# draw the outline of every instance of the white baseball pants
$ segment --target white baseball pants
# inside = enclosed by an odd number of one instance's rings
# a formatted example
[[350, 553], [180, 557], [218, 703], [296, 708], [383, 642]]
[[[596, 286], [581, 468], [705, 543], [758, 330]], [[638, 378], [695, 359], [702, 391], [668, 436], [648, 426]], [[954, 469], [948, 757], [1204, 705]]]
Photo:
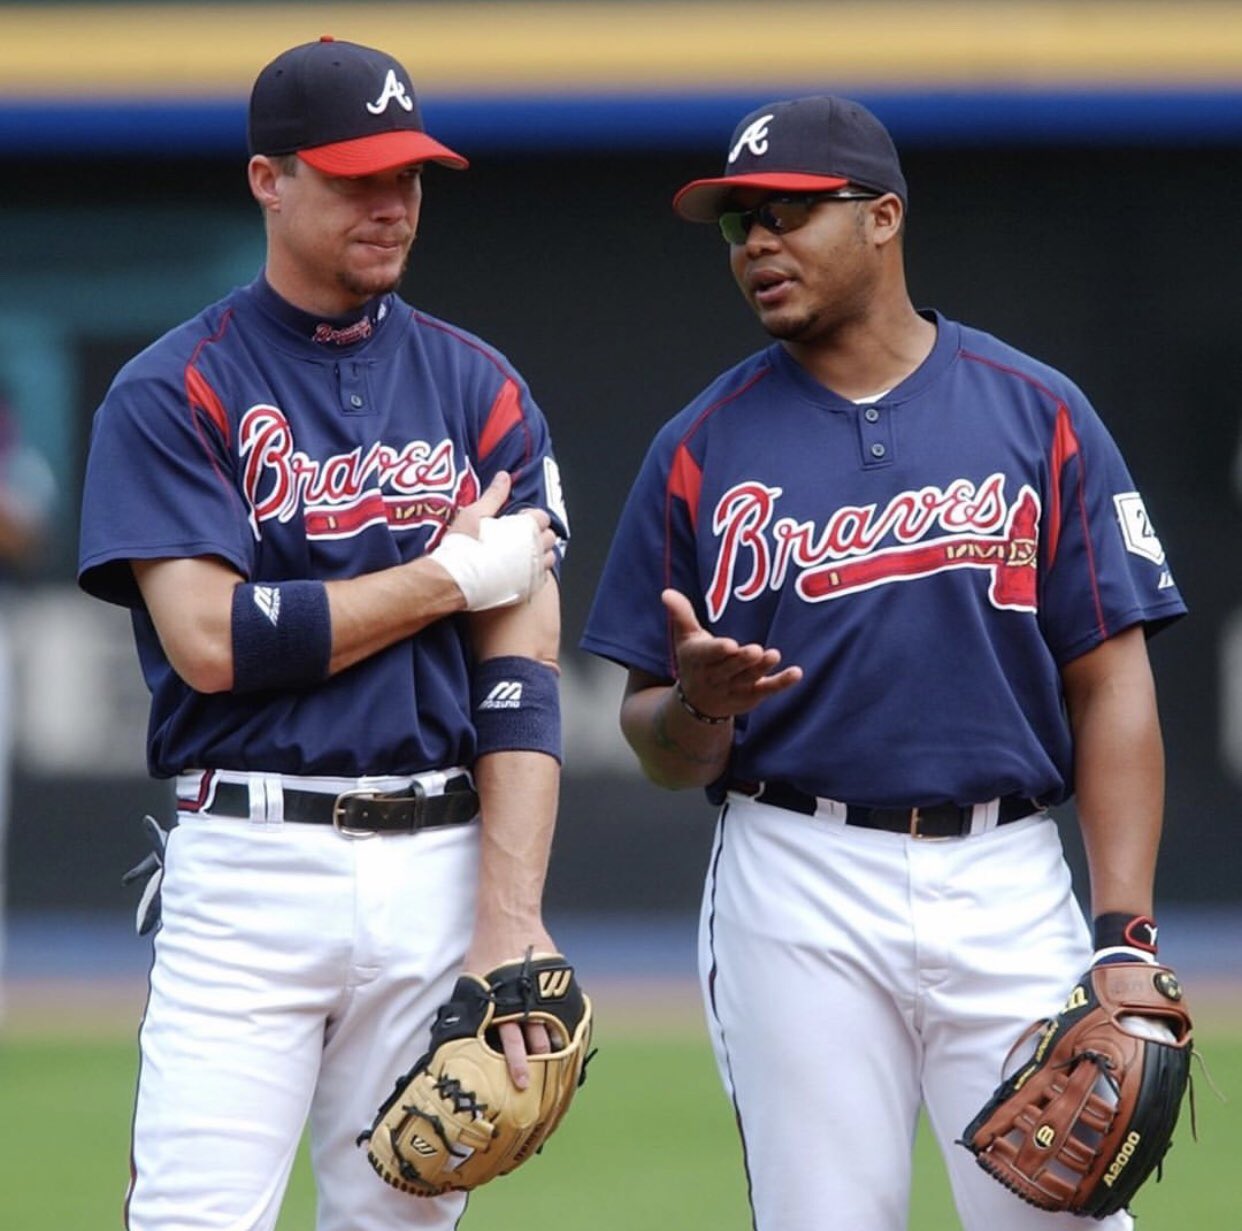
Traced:
[[[945, 1160], [964, 1231], [1083, 1231], [1082, 1218], [1042, 1212], [1021, 1201], [983, 1171], [957, 1138], [995, 1090], [1006, 1054], [1032, 1020], [1057, 1013], [1091, 956], [1089, 937], [1053, 820], [1041, 815], [962, 839], [928, 840], [846, 826], [731, 795], [719, 819], [704, 896], [700, 933], [700, 974], [717, 1062], [741, 1132], [755, 1231], [905, 1231], [911, 1192], [912, 1149], [920, 1107], [925, 1107]], [[1124, 1213], [1091, 1225], [1109, 1231], [1128, 1231], [1133, 1221]]]
[[426, 1047], [430, 1022], [460, 970], [473, 925], [479, 837], [478, 824], [351, 839], [324, 825], [246, 821], [182, 814], [169, 839], [149, 1000], [140, 1034], [141, 1060], [133, 1132], [133, 1176], [126, 1209], [129, 1231], [272, 1231], [307, 1117], [318, 1196], [316, 1231], [450, 1231], [466, 1204], [462, 1195], [426, 1200], [390, 1188], [374, 1173], [354, 1138], [371, 1124], [379, 1105]]

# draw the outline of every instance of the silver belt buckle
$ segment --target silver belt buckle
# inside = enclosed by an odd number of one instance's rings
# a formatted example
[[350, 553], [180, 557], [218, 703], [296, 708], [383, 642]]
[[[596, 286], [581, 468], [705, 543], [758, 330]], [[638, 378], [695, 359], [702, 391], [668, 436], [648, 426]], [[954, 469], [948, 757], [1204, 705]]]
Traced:
[[375, 798], [378, 793], [371, 789], [357, 788], [338, 794], [334, 801], [332, 815], [333, 828], [343, 836], [353, 839], [375, 838], [379, 831], [348, 826], [343, 823], [344, 801], [349, 799], [362, 797]]

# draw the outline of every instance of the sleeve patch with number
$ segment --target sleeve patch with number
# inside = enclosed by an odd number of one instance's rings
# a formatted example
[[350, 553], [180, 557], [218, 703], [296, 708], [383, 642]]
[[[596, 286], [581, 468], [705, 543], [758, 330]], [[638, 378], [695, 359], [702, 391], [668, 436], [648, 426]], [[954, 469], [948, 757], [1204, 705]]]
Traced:
[[1165, 551], [1153, 528], [1142, 498], [1138, 492], [1126, 492], [1114, 496], [1114, 502], [1125, 546], [1130, 552], [1160, 565], [1165, 562]]

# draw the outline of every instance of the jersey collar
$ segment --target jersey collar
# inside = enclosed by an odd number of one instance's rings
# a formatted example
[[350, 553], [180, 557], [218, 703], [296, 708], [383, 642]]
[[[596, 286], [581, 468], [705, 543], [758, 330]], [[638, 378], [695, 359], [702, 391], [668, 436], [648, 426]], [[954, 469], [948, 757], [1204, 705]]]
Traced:
[[357, 309], [341, 316], [328, 317], [303, 311], [288, 302], [272, 289], [265, 276], [261, 274], [251, 286], [254, 304], [269, 318], [303, 342], [309, 344], [326, 358], [341, 353], [350, 354], [366, 346], [380, 331], [394, 311], [394, 297], [390, 294], [375, 297]]
[[[960, 327], [936, 311], [921, 309], [919, 314], [937, 326], [936, 340], [930, 353], [918, 368], [879, 399], [884, 406], [894, 406], [917, 397], [955, 361], [960, 345]], [[768, 350], [773, 359], [774, 367], [796, 386], [799, 393], [808, 400], [835, 410], [854, 410], [856, 403], [839, 395], [819, 382], [779, 343], [774, 343]]]

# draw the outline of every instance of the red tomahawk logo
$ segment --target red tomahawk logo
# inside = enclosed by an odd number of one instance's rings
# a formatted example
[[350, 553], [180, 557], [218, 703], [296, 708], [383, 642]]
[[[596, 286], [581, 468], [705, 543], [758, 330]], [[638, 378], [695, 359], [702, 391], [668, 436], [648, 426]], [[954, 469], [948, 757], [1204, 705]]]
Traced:
[[1035, 612], [1037, 608], [1037, 558], [1039, 503], [1030, 488], [1024, 486], [1010, 513], [1003, 536], [971, 535], [947, 536], [919, 545], [881, 550], [862, 558], [805, 570], [796, 582], [799, 594], [808, 601], [823, 601], [890, 582], [914, 579], [957, 568], [980, 568], [992, 571], [988, 598], [998, 608]]

